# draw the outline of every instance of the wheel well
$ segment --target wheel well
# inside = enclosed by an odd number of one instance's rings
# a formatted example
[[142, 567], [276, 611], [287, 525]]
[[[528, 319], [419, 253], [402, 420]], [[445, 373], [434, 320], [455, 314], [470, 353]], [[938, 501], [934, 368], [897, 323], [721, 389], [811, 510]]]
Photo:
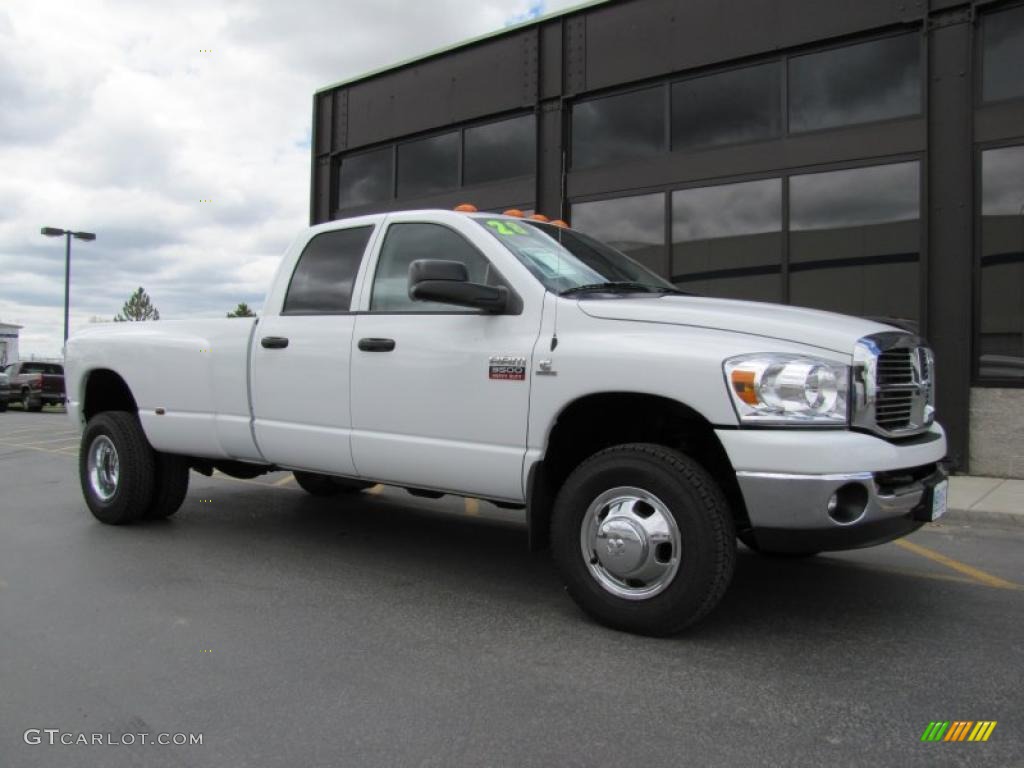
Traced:
[[85, 422], [98, 413], [114, 410], [136, 412], [137, 404], [126, 382], [116, 372], [106, 369], [91, 371], [85, 383], [82, 412]]
[[603, 449], [618, 444], [638, 442], [652, 443], [676, 449], [696, 459], [716, 479], [728, 500], [738, 531], [750, 526], [742, 494], [729, 459], [711, 424], [697, 412], [680, 402], [659, 396], [629, 393], [607, 393], [587, 396], [573, 402], [562, 411], [550, 433], [544, 459], [533, 466], [530, 472], [528, 517], [530, 546], [534, 550], [546, 548], [552, 508], [558, 491], [571, 472], [585, 459]]

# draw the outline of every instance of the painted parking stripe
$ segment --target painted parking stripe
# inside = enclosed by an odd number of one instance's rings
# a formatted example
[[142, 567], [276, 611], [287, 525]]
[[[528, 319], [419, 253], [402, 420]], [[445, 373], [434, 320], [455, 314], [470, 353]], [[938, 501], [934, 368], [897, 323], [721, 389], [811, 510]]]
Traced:
[[1017, 590], [1022, 589], [1019, 585], [954, 559], [934, 550], [901, 538], [893, 543], [905, 550], [926, 558], [932, 561], [965, 575], [978, 582], [990, 587], [1002, 589]]

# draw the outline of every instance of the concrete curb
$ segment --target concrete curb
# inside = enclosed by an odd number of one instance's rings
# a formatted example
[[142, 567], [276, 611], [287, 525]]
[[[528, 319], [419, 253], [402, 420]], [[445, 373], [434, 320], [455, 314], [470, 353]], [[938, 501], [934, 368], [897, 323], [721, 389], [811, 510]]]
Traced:
[[947, 521], [952, 522], [996, 524], [1002, 527], [1015, 527], [1024, 526], [1024, 514], [998, 510], [974, 509], [959, 510], [949, 509], [945, 515], [937, 522], [941, 523]]

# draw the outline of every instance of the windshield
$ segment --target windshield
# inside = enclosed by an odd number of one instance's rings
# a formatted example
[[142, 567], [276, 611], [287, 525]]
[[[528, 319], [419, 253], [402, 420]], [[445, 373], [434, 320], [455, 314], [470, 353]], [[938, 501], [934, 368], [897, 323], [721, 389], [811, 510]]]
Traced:
[[674, 286], [619, 251], [584, 234], [564, 228], [529, 220], [516, 221], [503, 218], [481, 218], [475, 219], [516, 256], [546, 288], [558, 294], [575, 293], [590, 289], [612, 292], [665, 292], [680, 293]]

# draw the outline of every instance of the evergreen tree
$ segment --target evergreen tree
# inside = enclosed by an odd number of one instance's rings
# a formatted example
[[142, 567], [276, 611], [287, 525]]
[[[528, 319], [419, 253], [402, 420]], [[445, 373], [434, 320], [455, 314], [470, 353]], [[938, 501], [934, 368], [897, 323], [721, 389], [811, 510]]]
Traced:
[[153, 306], [150, 298], [143, 287], [139, 287], [129, 298], [123, 306], [121, 313], [114, 317], [114, 321], [118, 322], [156, 320], [160, 319], [159, 311]]
[[246, 302], [240, 302], [235, 309], [227, 314], [227, 318], [244, 317], [255, 317], [255, 314], [247, 304]]

